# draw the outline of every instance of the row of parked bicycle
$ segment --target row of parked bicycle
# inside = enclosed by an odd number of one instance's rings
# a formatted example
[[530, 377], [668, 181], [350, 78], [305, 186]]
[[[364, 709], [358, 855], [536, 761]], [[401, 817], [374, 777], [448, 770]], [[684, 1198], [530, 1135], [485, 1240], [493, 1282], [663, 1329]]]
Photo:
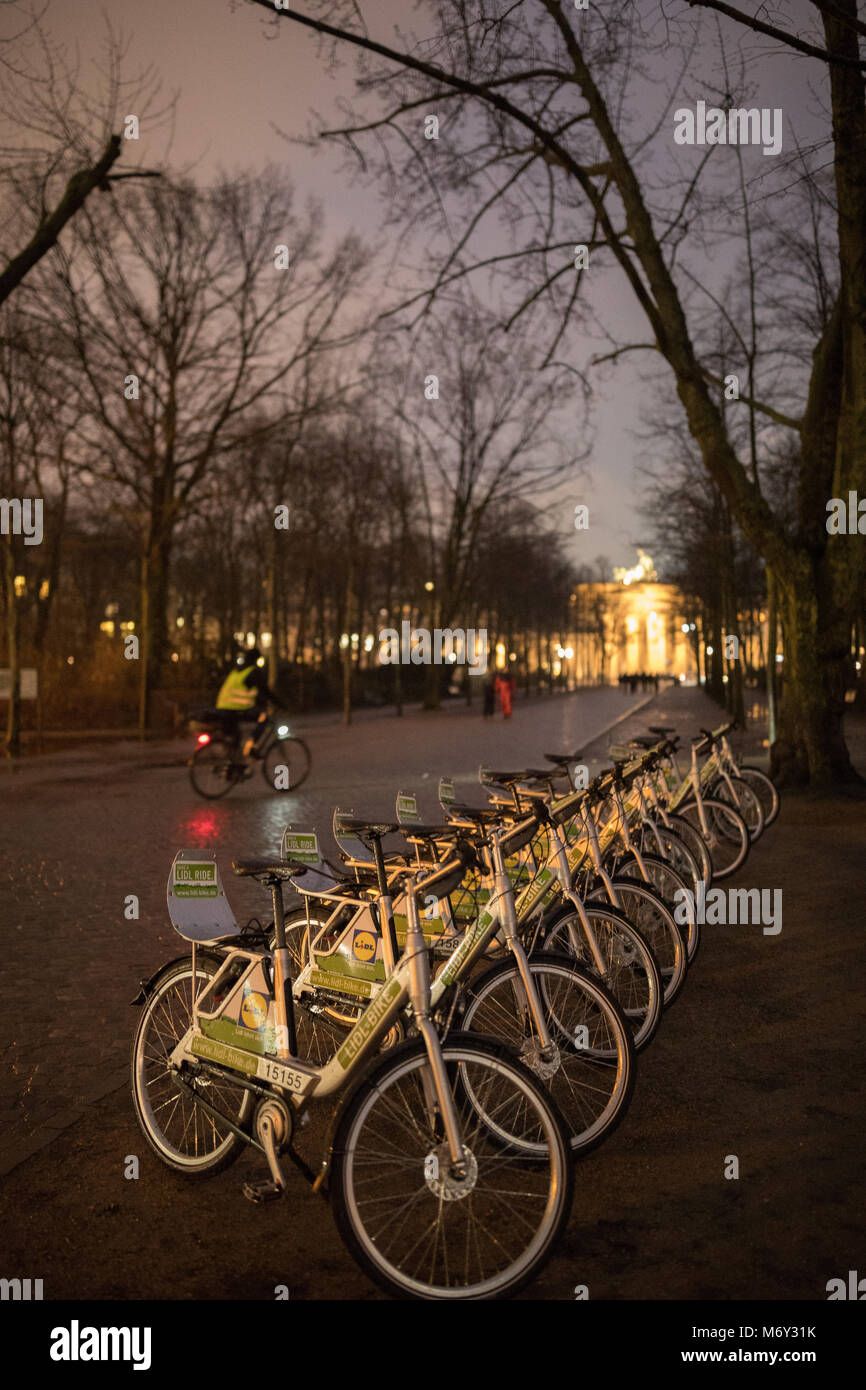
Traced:
[[[171, 922], [193, 949], [142, 984], [132, 1077], [137, 1116], [152, 1148], [173, 1170], [196, 1178], [223, 1170], [248, 1145], [264, 1155], [270, 1177], [243, 1190], [257, 1203], [284, 1193], [286, 1159], [331, 1200], [339, 1232], [359, 1264], [393, 1295], [442, 1299], [510, 1296], [535, 1276], [549, 1258], [571, 1211], [574, 1160], [599, 1145], [623, 1118], [634, 1088], [637, 1052], [647, 1046], [682, 989], [701, 942], [700, 900], [712, 882], [736, 872], [780, 806], [776, 789], [761, 771], [738, 764], [723, 727], [692, 740], [689, 770], [680, 774], [674, 730], [660, 726], [612, 751], [614, 766], [590, 779], [580, 754], [547, 754], [545, 768], [481, 769], [487, 804], [458, 802], [452, 781], [439, 781], [440, 819], [424, 824], [414, 794], [399, 792], [393, 821], [369, 821], [339, 809], [333, 814], [339, 864], [324, 857], [315, 831], [287, 826], [279, 857], [236, 860], [235, 873], [254, 877], [272, 891], [272, 921], [237, 924], [212, 854], [180, 850], [168, 878]], [[292, 1142], [311, 1100], [336, 1101], [322, 1165], [314, 1172]], [[286, 882], [300, 894], [301, 907], [284, 910]]]

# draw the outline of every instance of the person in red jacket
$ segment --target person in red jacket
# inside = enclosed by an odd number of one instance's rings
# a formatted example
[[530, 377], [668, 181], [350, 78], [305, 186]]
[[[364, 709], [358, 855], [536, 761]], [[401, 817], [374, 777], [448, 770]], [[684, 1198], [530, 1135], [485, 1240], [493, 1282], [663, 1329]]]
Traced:
[[504, 718], [509, 719], [512, 714], [512, 695], [514, 687], [514, 680], [508, 673], [502, 672], [496, 676], [495, 687]]

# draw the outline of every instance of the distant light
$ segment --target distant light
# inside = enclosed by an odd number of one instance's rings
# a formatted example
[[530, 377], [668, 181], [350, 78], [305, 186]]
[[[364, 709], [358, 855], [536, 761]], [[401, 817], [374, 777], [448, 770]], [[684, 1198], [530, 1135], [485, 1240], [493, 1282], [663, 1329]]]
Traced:
[[710, 645], [706, 646], [706, 651], [707, 655], [712, 655], [714, 651], [714, 648]]
[[340, 644], [341, 648], [346, 648], [349, 644], [349, 636], [347, 633], [343, 633], [340, 638]]
[[679, 676], [679, 681], [681, 682], [685, 682], [685, 675], [681, 673]]
[[269, 632], [262, 632], [261, 637], [261, 645], [264, 647], [270, 647], [272, 643], [272, 634]]
[[429, 592], [433, 591], [435, 586], [433, 580], [429, 580], [425, 582], [424, 588]]
[[[513, 652], [509, 652], [509, 660], [514, 661], [517, 659], [517, 654]], [[568, 655], [571, 653], [567, 651], [565, 654]]]
[[372, 650], [374, 643], [374, 638], [372, 635], [368, 635], [364, 641], [364, 650], [368, 652]]
[[862, 662], [858, 661], [855, 664], [855, 669], [859, 671], [861, 668], [861, 663]]
[[206, 746], [211, 740], [210, 734], [206, 732], [201, 732], [197, 738], [197, 744], [200, 746]]
[[689, 624], [689, 629], [690, 631], [694, 631], [696, 630], [696, 626], [693, 622]]
[[264, 667], [266, 663], [265, 662], [265, 658], [260, 656], [256, 661], [256, 666], [260, 668]]
[[179, 656], [177, 652], [172, 652], [171, 657], [171, 661], [176, 664], [179, 660]]
[[22, 575], [16, 575], [14, 578], [14, 592], [16, 597], [20, 597], [26, 592], [26, 576]]
[[290, 731], [288, 726], [282, 724], [277, 727], [277, 734], [278, 738], [284, 738], [288, 736]]
[[680, 630], [684, 633], [688, 633], [690, 629], [688, 623], [683, 623]]
[[782, 663], [783, 659], [783, 657], [781, 654], [777, 654], [775, 658], [777, 664], [778, 663]]
[[74, 664], [75, 660], [74, 656], [68, 656], [67, 659], [67, 664], [71, 665]]
[[185, 619], [181, 616], [176, 619], [176, 626], [179, 628], [183, 628], [185, 624]]
[[565, 650], [564, 656], [568, 659], [572, 659], [574, 655], [573, 648], [569, 646]]

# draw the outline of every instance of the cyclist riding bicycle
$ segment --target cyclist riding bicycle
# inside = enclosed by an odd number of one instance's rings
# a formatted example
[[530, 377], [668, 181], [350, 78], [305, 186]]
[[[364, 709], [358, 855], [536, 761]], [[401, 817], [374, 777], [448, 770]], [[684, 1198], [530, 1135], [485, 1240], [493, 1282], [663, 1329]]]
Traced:
[[256, 646], [239, 653], [221, 686], [216, 701], [216, 707], [227, 741], [236, 751], [239, 747], [240, 723], [255, 719], [258, 726], [254, 735], [244, 746], [243, 752], [247, 756], [252, 750], [266, 723], [268, 703], [279, 704], [279, 697], [267, 684], [264, 657]]

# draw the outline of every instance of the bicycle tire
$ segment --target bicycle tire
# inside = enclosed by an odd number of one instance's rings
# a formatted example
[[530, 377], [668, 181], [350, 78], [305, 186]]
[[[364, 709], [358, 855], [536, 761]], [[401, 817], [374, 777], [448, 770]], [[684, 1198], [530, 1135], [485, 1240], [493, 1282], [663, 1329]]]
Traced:
[[[657, 1031], [663, 1012], [663, 986], [657, 961], [649, 945], [634, 926], [618, 911], [606, 905], [591, 902], [583, 904], [598, 945], [606, 957], [608, 970], [601, 980], [615, 997], [631, 1028], [635, 1048], [638, 1052], [648, 1045]], [[578, 913], [566, 900], [549, 917], [545, 925], [544, 950], [575, 956], [584, 969], [598, 976], [596, 964]], [[579, 945], [576, 953], [570, 928], [572, 924]]]
[[739, 770], [739, 776], [748, 783], [759, 798], [764, 816], [764, 827], [771, 825], [776, 819], [779, 813], [781, 800], [779, 792], [772, 780], [762, 771], [749, 765], [740, 765]]
[[[197, 749], [190, 760], [189, 767], [190, 781], [196, 793], [206, 799], [218, 799], [227, 794], [237, 783], [238, 779], [231, 777], [228, 770], [232, 764], [231, 750], [225, 740], [219, 737], [212, 737], [209, 743]], [[218, 783], [215, 790], [210, 790], [204, 780], [204, 770], [209, 763], [218, 764], [224, 763], [226, 768], [222, 784]]]
[[[187, 1178], [196, 1179], [217, 1175], [233, 1163], [247, 1145], [230, 1130], [219, 1135], [216, 1121], [172, 1084], [165, 1058], [187, 1030], [192, 1018], [192, 957], [185, 957], [169, 963], [158, 976], [142, 1010], [134, 1038], [132, 1061], [132, 1090], [135, 1113], [147, 1143], [167, 1167]], [[207, 1076], [197, 1080], [192, 1072], [188, 1078], [191, 1085], [207, 1091], [206, 1098], [243, 1128], [251, 1112], [254, 1098], [247, 1090]], [[222, 961], [198, 950], [196, 960], [196, 979], [206, 982], [216, 974]], [[178, 1113], [186, 1118], [177, 1140], [171, 1139], [167, 1127]], [[156, 1068], [158, 1074], [147, 1080], [147, 1061]], [[176, 1027], [171, 1010], [176, 1004], [178, 1015]], [[189, 989], [178, 990], [183, 981], [189, 981]], [[153, 1022], [159, 1010], [159, 1026]], [[191, 1143], [194, 1153], [186, 1152]]]
[[[485, 1034], [517, 1048], [525, 1065], [547, 1084], [569, 1127], [571, 1153], [587, 1154], [616, 1128], [628, 1108], [634, 1085], [636, 1062], [630, 1027], [613, 995], [598, 979], [579, 967], [571, 956], [540, 951], [529, 957], [528, 965], [545, 1010], [545, 1019], [558, 1052], [552, 1063], [542, 1058], [528, 1010], [517, 962], [511, 958], [496, 963], [466, 982], [460, 1004], [460, 1028]], [[587, 1028], [588, 1046], [577, 1033], [581, 1027]]]
[[[272, 742], [261, 761], [262, 775], [265, 781], [273, 790], [283, 793], [297, 790], [308, 777], [311, 766], [311, 758], [308, 746], [300, 737], [293, 735], [283, 739]], [[289, 776], [285, 778], [278, 775], [283, 767]]]
[[[485, 1134], [484, 1123], [466, 1091], [453, 1086], [465, 1144], [471, 1150], [475, 1173], [461, 1193], [459, 1180], [440, 1176], [439, 1162], [448, 1163], [441, 1127], [424, 1104], [423, 1072], [429, 1065], [422, 1039], [409, 1039], [375, 1061], [359, 1085], [347, 1096], [335, 1127], [328, 1190], [338, 1232], [358, 1265], [381, 1287], [397, 1297], [446, 1301], [508, 1298], [531, 1281], [549, 1260], [571, 1212], [574, 1177], [565, 1124], [548, 1092], [502, 1043], [460, 1032], [451, 1034], [440, 1046], [451, 1078], [471, 1076], [476, 1094], [484, 1085], [501, 1109], [515, 1104], [542, 1146], [542, 1156], [534, 1164], [514, 1160]], [[422, 1278], [407, 1267], [413, 1256], [407, 1225], [417, 1214], [433, 1235], [419, 1256], [431, 1261]], [[364, 1157], [365, 1132], [373, 1116], [381, 1132], [372, 1134], [371, 1157]], [[499, 1267], [484, 1277], [480, 1268], [482, 1245]], [[389, 1205], [401, 1227], [386, 1236]], [[508, 1252], [527, 1230], [524, 1246], [513, 1259]], [[468, 1273], [469, 1254], [479, 1262], [479, 1278]], [[489, 1172], [495, 1185], [485, 1207], [485, 1186]], [[385, 1145], [385, 1160], [377, 1179], [374, 1166]], [[401, 1238], [408, 1247], [402, 1256], [393, 1247]], [[460, 1260], [468, 1261], [461, 1277]]]
[[[727, 803], [709, 798], [701, 798], [707, 814], [709, 837], [706, 844], [713, 863], [713, 880], [727, 877], [739, 870], [745, 863], [751, 849], [751, 839], [747, 825], [736, 809]], [[698, 804], [695, 800], [678, 807], [679, 814], [686, 819], [703, 835]]]
[[733, 806], [739, 813], [746, 823], [752, 843], [757, 842], [764, 830], [764, 820], [760, 799], [748, 782], [736, 775], [729, 774], [730, 787], [726, 780], [720, 777], [710, 784], [707, 792], [711, 798]]

